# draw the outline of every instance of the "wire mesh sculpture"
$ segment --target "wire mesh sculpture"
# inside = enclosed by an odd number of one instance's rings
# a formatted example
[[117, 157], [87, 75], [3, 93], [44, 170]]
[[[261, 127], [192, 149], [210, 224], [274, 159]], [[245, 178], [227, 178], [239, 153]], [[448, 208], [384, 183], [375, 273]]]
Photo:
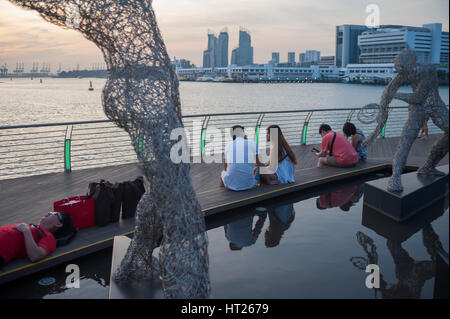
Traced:
[[[408, 119], [403, 129], [402, 134], [393, 162], [393, 173], [388, 184], [388, 191], [401, 192], [403, 188], [401, 181], [401, 175], [407, 160], [410, 149], [426, 119], [430, 116], [434, 124], [444, 132], [443, 136], [433, 145], [429, 155], [422, 167], [418, 170], [418, 174], [424, 176], [435, 176], [446, 175], [435, 168], [438, 163], [448, 153], [449, 141], [449, 111], [439, 94], [439, 82], [436, 68], [431, 64], [425, 64], [417, 63], [417, 57], [415, 51], [409, 48], [403, 50], [395, 59], [395, 67], [398, 73], [396, 77], [387, 85], [382, 95], [380, 105], [381, 107], [377, 117], [378, 124], [375, 130], [362, 145], [368, 145], [380, 134], [388, 116], [390, 103], [394, 98], [404, 101], [409, 104], [408, 107], [409, 114]], [[397, 91], [403, 84], [411, 84], [414, 93], [397, 93]]]
[[[151, 0], [41, 0], [9, 0], [22, 7], [35, 10], [46, 20], [59, 26], [76, 29], [101, 49], [108, 67], [108, 79], [103, 90], [102, 103], [106, 116], [130, 135], [131, 141], [146, 177], [146, 192], [138, 205], [136, 216], [136, 230], [129, 248], [118, 270], [114, 275], [115, 280], [134, 280], [153, 277], [157, 272], [161, 277], [166, 298], [205, 298], [209, 296], [210, 288], [207, 242], [204, 219], [191, 179], [189, 164], [185, 163], [174, 164], [170, 158], [170, 150], [175, 141], [170, 141], [170, 134], [173, 129], [182, 127], [178, 80], [173, 69], [155, 18]], [[159, 263], [152, 256], [153, 251], [160, 243]]]

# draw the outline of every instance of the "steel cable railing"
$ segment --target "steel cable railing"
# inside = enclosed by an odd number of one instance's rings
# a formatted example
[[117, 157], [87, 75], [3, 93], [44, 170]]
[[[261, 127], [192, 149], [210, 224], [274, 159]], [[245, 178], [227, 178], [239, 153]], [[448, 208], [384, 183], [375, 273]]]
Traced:
[[[69, 172], [73, 169], [80, 169], [132, 163], [137, 161], [136, 153], [132, 147], [128, 134], [107, 120], [7, 126], [0, 127], [0, 179], [10, 178], [63, 171]], [[183, 123], [189, 139], [188, 143], [191, 157], [200, 159], [211, 152], [222, 154], [227, 142], [231, 140], [230, 127], [238, 124], [244, 126], [247, 137], [263, 146], [266, 139], [266, 129], [269, 125], [276, 124], [280, 126], [288, 142], [292, 145], [320, 144], [321, 138], [317, 130], [322, 123], [326, 123], [339, 132], [346, 121], [351, 121], [367, 134], [374, 130], [377, 123], [365, 124], [359, 122], [356, 108], [335, 109], [228, 113], [189, 115], [183, 116]], [[392, 107], [381, 137], [391, 137], [400, 136], [408, 114], [407, 106], [402, 107]], [[430, 120], [428, 124], [430, 134], [442, 132]]]

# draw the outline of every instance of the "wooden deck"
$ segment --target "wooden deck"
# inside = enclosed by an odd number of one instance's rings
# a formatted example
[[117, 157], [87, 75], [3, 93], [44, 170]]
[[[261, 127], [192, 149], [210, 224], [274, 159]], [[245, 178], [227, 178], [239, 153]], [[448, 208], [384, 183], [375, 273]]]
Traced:
[[[289, 193], [301, 191], [306, 193], [309, 188], [335, 181], [339, 181], [390, 168], [392, 156], [395, 152], [398, 138], [378, 139], [369, 149], [369, 160], [365, 163], [350, 169], [341, 169], [326, 167], [319, 169], [315, 167], [317, 158], [310, 153], [311, 146], [298, 146], [294, 148], [299, 164], [296, 168], [296, 183], [284, 185], [271, 186], [263, 185], [256, 189], [240, 192], [235, 192], [219, 188], [219, 178], [222, 164], [191, 164], [191, 173], [193, 181], [202, 209], [206, 216], [223, 212], [231, 209], [248, 205]], [[0, 226], [20, 222], [37, 223], [43, 214], [52, 209], [53, 202], [66, 197], [85, 194], [89, 183], [103, 179], [113, 182], [119, 182], [133, 179], [142, 173], [137, 164], [115, 166], [75, 171], [69, 174], [59, 173], [27, 177], [0, 181]], [[0, 269], [0, 284], [74, 259], [87, 254], [112, 246], [114, 236], [132, 234], [134, 230], [134, 218], [103, 227], [97, 227], [81, 230], [69, 245], [59, 248], [51, 255], [38, 263], [31, 263], [25, 259], [13, 261]], [[413, 147], [409, 158], [408, 165], [419, 166], [438, 136], [431, 136], [426, 140], [417, 140]], [[440, 165], [448, 164], [448, 155], [441, 161]]]

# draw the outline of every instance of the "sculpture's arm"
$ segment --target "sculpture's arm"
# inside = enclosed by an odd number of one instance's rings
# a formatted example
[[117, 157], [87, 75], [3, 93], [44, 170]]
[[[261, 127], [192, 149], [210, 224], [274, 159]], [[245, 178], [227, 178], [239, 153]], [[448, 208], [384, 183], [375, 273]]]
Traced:
[[387, 86], [383, 92], [380, 102], [380, 110], [377, 116], [377, 120], [378, 124], [374, 131], [361, 145], [366, 146], [369, 144], [381, 133], [388, 116], [389, 112], [389, 105], [393, 99], [397, 91], [401, 85], [405, 83], [405, 80], [403, 76], [397, 75]]
[[426, 100], [431, 88], [429, 84], [430, 80], [429, 82], [426, 78], [421, 81], [421, 82], [416, 90], [415, 91], [417, 92], [409, 93], [396, 93], [394, 96], [395, 99], [401, 100], [409, 104], [413, 104], [415, 105], [419, 104], [423, 104]]

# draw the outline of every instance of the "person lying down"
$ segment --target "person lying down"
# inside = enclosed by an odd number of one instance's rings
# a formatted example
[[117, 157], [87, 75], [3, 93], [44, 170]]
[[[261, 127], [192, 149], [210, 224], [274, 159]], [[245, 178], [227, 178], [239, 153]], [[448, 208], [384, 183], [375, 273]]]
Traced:
[[32, 262], [36, 262], [43, 259], [54, 251], [57, 247], [65, 244], [73, 238], [77, 231], [70, 216], [66, 213], [62, 212], [49, 212], [40, 219], [39, 225], [23, 223], [18, 223], [0, 227], [0, 267], [15, 259], [22, 258], [27, 258]]

